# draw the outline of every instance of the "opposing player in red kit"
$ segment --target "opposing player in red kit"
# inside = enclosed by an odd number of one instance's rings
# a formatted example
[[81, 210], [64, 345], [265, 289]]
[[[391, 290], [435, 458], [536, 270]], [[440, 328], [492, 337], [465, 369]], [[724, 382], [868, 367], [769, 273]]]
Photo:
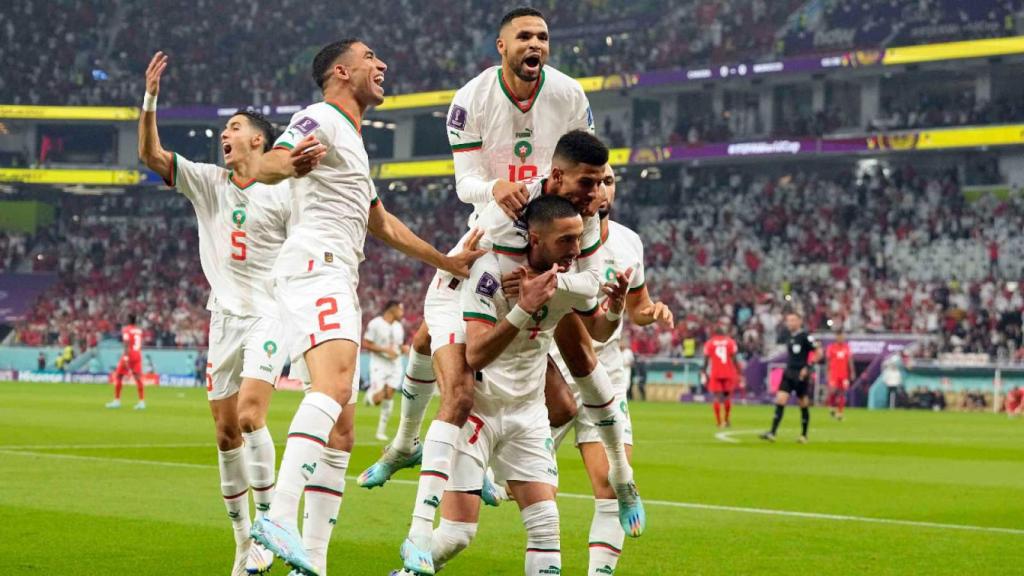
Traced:
[[854, 378], [854, 366], [852, 352], [843, 332], [839, 331], [836, 335], [836, 341], [828, 346], [826, 353], [828, 372], [828, 380], [829, 392], [827, 401], [831, 416], [841, 421], [843, 417], [847, 393], [851, 382]]
[[[727, 326], [723, 323], [718, 323], [714, 330], [715, 334], [704, 344], [704, 369], [707, 379], [708, 391], [716, 396], [713, 405], [717, 425], [721, 428], [730, 426], [731, 400], [731, 394], [739, 386], [741, 370], [737, 357], [738, 347], [736, 341], [727, 335]], [[722, 412], [724, 406], [724, 419]]]
[[136, 315], [129, 315], [129, 322], [122, 329], [122, 340], [124, 344], [124, 352], [115, 371], [115, 395], [114, 400], [106, 404], [106, 408], [120, 408], [121, 404], [120, 400], [124, 376], [129, 373], [134, 378], [137, 388], [139, 401], [133, 408], [139, 410], [145, 409], [143, 382], [141, 377], [142, 371], [142, 354], [141, 356], [143, 334], [142, 329], [136, 326]]

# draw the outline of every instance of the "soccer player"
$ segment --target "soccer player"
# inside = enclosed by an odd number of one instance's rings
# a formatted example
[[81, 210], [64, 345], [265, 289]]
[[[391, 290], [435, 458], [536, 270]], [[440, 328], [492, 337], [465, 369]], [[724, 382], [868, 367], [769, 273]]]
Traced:
[[836, 341], [828, 346], [826, 352], [828, 371], [828, 383], [829, 389], [828, 404], [830, 408], [830, 415], [840, 421], [843, 421], [847, 393], [851, 382], [855, 377], [854, 362], [849, 343], [846, 341], [844, 332], [840, 329], [836, 335]]
[[[760, 438], [774, 443], [779, 425], [782, 420], [786, 404], [791, 394], [796, 394], [801, 411], [801, 433], [797, 442], [804, 444], [808, 441], [807, 435], [810, 417], [809, 408], [809, 389], [811, 374], [811, 366], [810, 355], [817, 350], [817, 344], [812, 336], [804, 329], [802, 316], [796, 312], [791, 312], [786, 315], [785, 322], [790, 335], [787, 346], [788, 357], [782, 380], [775, 399], [775, 411], [770, 431], [761, 434]], [[819, 360], [821, 355], [817, 354]]]
[[[716, 396], [713, 405], [717, 427], [724, 428], [731, 426], [731, 395], [739, 383], [742, 370], [737, 359], [738, 347], [734, 339], [727, 335], [728, 329], [727, 324], [723, 321], [719, 321], [714, 328], [715, 333], [704, 345], [704, 363], [703, 370], [707, 379], [708, 391]], [[722, 412], [724, 406], [724, 419]]]
[[[627, 399], [630, 382], [631, 350], [621, 345], [622, 324], [620, 318], [624, 310], [635, 325], [644, 326], [657, 322], [670, 330], [674, 324], [673, 314], [665, 304], [651, 300], [645, 282], [643, 247], [640, 236], [627, 227], [611, 219], [616, 193], [615, 175], [610, 165], [605, 164], [603, 175], [605, 198], [599, 208], [602, 248], [596, 256], [602, 268], [602, 276], [606, 283], [599, 301], [600, 309], [615, 328], [610, 338], [602, 342], [595, 338], [594, 344], [600, 363], [605, 367], [614, 386], [616, 408], [625, 424], [624, 440], [627, 457], [631, 460], [633, 441]], [[571, 388], [577, 409], [582, 412], [568, 424], [552, 429], [556, 450], [571, 429], [575, 430], [576, 443], [591, 481], [595, 502], [595, 511], [590, 529], [588, 575], [600, 576], [614, 571], [623, 547], [625, 534], [618, 517], [619, 505], [608, 478], [609, 463], [594, 421], [586, 416], [579, 389], [556, 348], [551, 353]]]
[[[342, 499], [347, 467], [354, 442], [353, 427], [358, 386], [358, 351], [362, 333], [360, 308], [357, 298], [358, 267], [363, 258], [363, 247], [367, 231], [394, 248], [460, 278], [467, 278], [470, 264], [483, 253], [474, 247], [479, 236], [471, 236], [463, 251], [451, 257], [438, 252], [387, 211], [376, 193], [359, 127], [367, 109], [383, 102], [386, 65], [362, 40], [348, 39], [325, 45], [313, 59], [312, 74], [325, 99], [297, 112], [270, 152], [261, 156], [255, 179], [272, 184], [290, 178], [291, 192], [298, 214], [274, 266], [275, 291], [285, 329], [285, 344], [293, 362], [303, 361], [308, 372], [309, 390], [292, 419], [269, 516], [254, 522], [253, 538], [281, 557], [300, 574], [323, 575], [328, 543]], [[293, 161], [295, 154], [316, 164], [308, 176], [301, 179]], [[297, 527], [299, 501], [305, 491], [305, 516], [301, 541]]]
[[376, 438], [381, 441], [387, 441], [386, 427], [392, 411], [394, 393], [399, 385], [402, 371], [401, 355], [404, 347], [405, 333], [401, 321], [404, 315], [404, 308], [401, 302], [388, 301], [382, 314], [373, 318], [368, 324], [363, 340], [363, 346], [370, 354], [369, 368], [370, 372], [370, 385], [366, 393], [367, 403], [381, 406]]
[[[442, 520], [431, 541], [432, 566], [442, 567], [469, 545], [476, 532], [485, 470], [490, 465], [506, 482], [519, 507], [526, 532], [525, 575], [536, 576], [561, 573], [559, 513], [555, 501], [558, 473], [547, 418], [544, 389], [548, 350], [560, 318], [574, 310], [589, 310], [597, 302], [557, 289], [557, 271], [567, 271], [580, 252], [584, 223], [572, 201], [562, 197], [546, 195], [530, 202], [524, 217], [529, 246], [524, 258], [513, 258], [494, 251], [476, 262], [461, 295], [466, 328], [467, 360], [477, 373], [470, 426], [458, 435], [451, 476], [441, 508]], [[504, 292], [499, 278], [518, 269], [523, 273], [515, 300]]]
[[136, 326], [138, 320], [134, 314], [129, 314], [127, 324], [122, 327], [123, 352], [115, 371], [115, 388], [114, 399], [105, 406], [109, 408], [116, 409], [121, 407], [121, 395], [123, 384], [123, 379], [126, 374], [130, 374], [134, 380], [137, 388], [138, 402], [134, 407], [135, 411], [145, 409], [144, 392], [144, 385], [141, 377], [142, 371], [142, 358], [141, 354], [143, 335], [142, 329]]
[[139, 125], [139, 158], [193, 204], [199, 226], [199, 257], [212, 292], [206, 308], [211, 312], [208, 358], [204, 367], [208, 399], [215, 424], [221, 492], [234, 528], [236, 547], [234, 574], [246, 574], [246, 561], [256, 571], [268, 570], [274, 556], [256, 546], [251, 552], [249, 494], [251, 490], [259, 517], [267, 514], [273, 494], [276, 452], [266, 421], [271, 395], [286, 358], [277, 306], [271, 287], [271, 271], [286, 237], [291, 216], [291, 194], [287, 184], [265, 185], [253, 180], [256, 163], [274, 142], [275, 130], [264, 116], [250, 111], [240, 111], [228, 118], [220, 138], [225, 167], [193, 162], [160, 146], [155, 105], [168, 56], [158, 51], [146, 71], [146, 97]]

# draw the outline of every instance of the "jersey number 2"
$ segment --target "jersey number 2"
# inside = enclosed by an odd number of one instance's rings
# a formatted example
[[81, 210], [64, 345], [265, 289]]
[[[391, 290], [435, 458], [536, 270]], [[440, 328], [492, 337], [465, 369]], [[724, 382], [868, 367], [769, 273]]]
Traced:
[[236, 230], [231, 233], [231, 242], [232, 248], [231, 259], [238, 261], [245, 261], [247, 256], [247, 247], [245, 243], [246, 235], [245, 231]]

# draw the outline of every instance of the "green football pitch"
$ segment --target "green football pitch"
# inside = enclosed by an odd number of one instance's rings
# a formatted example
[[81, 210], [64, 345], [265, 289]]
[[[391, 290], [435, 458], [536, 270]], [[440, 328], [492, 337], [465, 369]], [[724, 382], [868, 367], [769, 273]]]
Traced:
[[[810, 445], [797, 445], [798, 410], [788, 410], [776, 445], [763, 444], [754, 435], [770, 421], [769, 407], [735, 407], [733, 429], [718, 436], [709, 406], [636, 403], [632, 408], [636, 441], [635, 468], [648, 513], [647, 532], [637, 540], [628, 539], [617, 572], [619, 576], [773, 574], [1024, 574], [1024, 422], [990, 414], [849, 411], [846, 422], [834, 422], [822, 408], [813, 410]], [[126, 388], [126, 409], [104, 410], [111, 389], [105, 386], [0, 383], [0, 575], [188, 574], [228, 575], [233, 554], [232, 533], [219, 493], [212, 423], [202, 390], [155, 389], [148, 392], [146, 412], [132, 412], [134, 390]], [[331, 545], [328, 566], [331, 574], [385, 575], [398, 565], [398, 547], [406, 531], [414, 493], [414, 472], [404, 471], [383, 489], [364, 491], [353, 480], [382, 450], [379, 441], [356, 444], [343, 506]], [[477, 540], [443, 573], [521, 575], [525, 538], [515, 506], [484, 510]], [[585, 574], [587, 538], [592, 509], [588, 483], [575, 450], [567, 443], [560, 452], [563, 574]], [[271, 406], [270, 426], [275, 439], [282, 442], [299, 393], [279, 393]], [[358, 438], [371, 440], [378, 410], [359, 407]], [[272, 573], [287, 574], [279, 564]]]

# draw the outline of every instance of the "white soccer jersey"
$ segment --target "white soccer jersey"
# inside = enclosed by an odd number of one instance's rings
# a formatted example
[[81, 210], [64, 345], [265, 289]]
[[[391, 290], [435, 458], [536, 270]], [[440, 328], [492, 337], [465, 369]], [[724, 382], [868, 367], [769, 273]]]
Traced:
[[[595, 257], [600, 267], [603, 282], [615, 282], [616, 273], [625, 273], [628, 269], [633, 268], [628, 290], [631, 294], [642, 289], [645, 283], [643, 246], [639, 235], [627, 227], [613, 221], [608, 221], [608, 235], [602, 240], [600, 253]], [[621, 321], [612, 336], [605, 343], [594, 341], [594, 346], [600, 360], [608, 370], [623, 368], [623, 356], [619, 346], [622, 330]], [[606, 311], [608, 307], [608, 297], [602, 292], [599, 298], [600, 309]]]
[[[491, 250], [524, 263], [529, 246], [529, 238], [525, 222], [521, 219], [513, 220], [509, 218], [497, 203], [491, 202], [479, 215], [477, 226], [485, 232], [479, 244], [482, 249]], [[599, 267], [600, 262], [596, 255], [600, 253], [601, 241], [600, 218], [596, 215], [583, 219], [584, 231], [581, 240], [581, 252], [574, 270], [559, 275], [559, 291], [570, 291], [582, 296], [597, 297], [600, 292], [601, 271]], [[529, 202], [544, 194], [547, 179], [533, 180], [528, 184]]]
[[395, 359], [391, 359], [380, 353], [370, 352], [370, 371], [388, 370], [393, 371], [400, 371], [402, 362], [400, 349], [404, 341], [404, 329], [400, 321], [389, 323], [381, 316], [377, 316], [370, 321], [366, 328], [365, 339], [379, 346], [386, 348], [392, 348], [400, 352]]
[[292, 211], [291, 195], [288, 184], [266, 185], [253, 181], [240, 182], [231, 171], [216, 165], [192, 162], [174, 153], [170, 184], [191, 201], [197, 215], [201, 266], [211, 287], [207, 309], [236, 316], [277, 316], [277, 305], [273, 295], [271, 271], [288, 234]]
[[377, 200], [376, 189], [371, 177], [369, 161], [362, 139], [359, 125], [339, 105], [329, 102], [321, 102], [312, 105], [294, 115], [287, 130], [276, 141], [274, 146], [291, 150], [310, 134], [314, 134], [327, 149], [327, 154], [308, 176], [291, 180], [297, 220], [283, 248], [274, 271], [276, 276], [287, 276], [305, 272], [317, 264], [332, 264], [336, 261], [346, 268], [355, 283], [358, 278], [358, 266], [364, 257], [363, 250], [370, 208]]
[[549, 171], [553, 153], [559, 137], [574, 129], [594, 130], [593, 117], [588, 100], [580, 84], [574, 79], [549, 66], [543, 68], [534, 93], [526, 102], [518, 102], [506, 85], [500, 65], [486, 70], [458, 90], [449, 109], [447, 124], [448, 137], [454, 157], [457, 189], [460, 199], [475, 206], [470, 221], [471, 228], [476, 216], [493, 198], [491, 193], [494, 183], [499, 179], [516, 182], [534, 178]]
[[[532, 399], [543, 398], [547, 354], [553, 338], [554, 330], [561, 318], [575, 309], [585, 310], [589, 303], [586, 299], [559, 291], [534, 316], [530, 323], [522, 329], [499, 357], [482, 370], [484, 378], [476, 383], [476, 392], [486, 398], [504, 402], [521, 402]], [[461, 295], [464, 321], [469, 322], [483, 322], [493, 326], [500, 322], [510, 311], [514, 304], [509, 302], [501, 288], [500, 276], [518, 268], [522, 262], [490, 252], [477, 260], [472, 267], [469, 280], [464, 284]]]

